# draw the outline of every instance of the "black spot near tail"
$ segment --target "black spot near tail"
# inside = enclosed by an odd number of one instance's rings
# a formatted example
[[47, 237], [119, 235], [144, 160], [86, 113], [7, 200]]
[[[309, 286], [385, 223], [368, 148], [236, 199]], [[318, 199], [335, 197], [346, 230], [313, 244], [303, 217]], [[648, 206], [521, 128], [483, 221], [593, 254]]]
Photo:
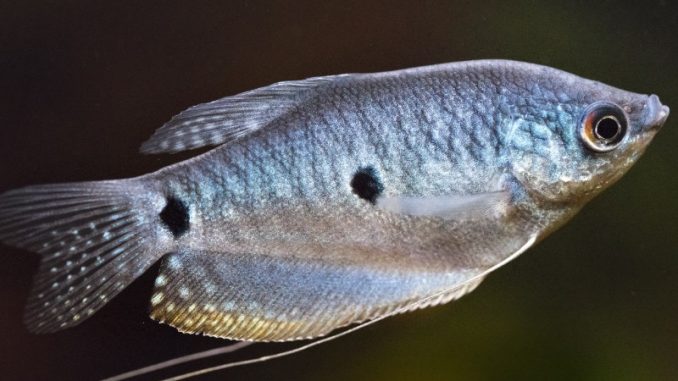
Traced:
[[189, 210], [185, 203], [179, 199], [172, 197], [168, 197], [166, 205], [160, 213], [160, 217], [163, 222], [175, 237], [181, 236], [183, 234], [188, 231], [190, 223], [189, 218]]
[[350, 183], [353, 191], [357, 196], [368, 201], [373, 204], [375, 203], [379, 195], [383, 192], [384, 188], [378, 177], [377, 171], [372, 167], [362, 167], [354, 175]]

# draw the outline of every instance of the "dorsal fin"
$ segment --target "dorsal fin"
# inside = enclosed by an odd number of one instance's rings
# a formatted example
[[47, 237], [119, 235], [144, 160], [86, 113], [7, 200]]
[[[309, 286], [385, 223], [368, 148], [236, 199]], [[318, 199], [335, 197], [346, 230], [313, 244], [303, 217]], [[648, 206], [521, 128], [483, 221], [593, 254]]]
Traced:
[[302, 80], [281, 82], [235, 95], [191, 107], [175, 116], [155, 132], [141, 147], [141, 152], [146, 154], [171, 153], [203, 147], [223, 144], [241, 137], [259, 129], [285, 114], [315, 94], [318, 88], [349, 76], [350, 74], [309, 78]]

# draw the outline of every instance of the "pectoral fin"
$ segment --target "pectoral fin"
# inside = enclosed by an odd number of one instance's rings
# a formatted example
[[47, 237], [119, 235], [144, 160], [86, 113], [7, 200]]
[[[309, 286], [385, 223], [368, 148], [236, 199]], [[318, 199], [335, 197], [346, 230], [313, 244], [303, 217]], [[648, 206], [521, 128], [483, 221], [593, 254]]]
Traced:
[[377, 199], [376, 205], [382, 210], [395, 213], [400, 213], [413, 216], [432, 217], [438, 217], [446, 219], [454, 219], [459, 220], [465, 218], [483, 217], [488, 217], [501, 212], [505, 209], [510, 196], [508, 192], [502, 191], [491, 192], [467, 195], [453, 195], [447, 196], [425, 197], [387, 196]]

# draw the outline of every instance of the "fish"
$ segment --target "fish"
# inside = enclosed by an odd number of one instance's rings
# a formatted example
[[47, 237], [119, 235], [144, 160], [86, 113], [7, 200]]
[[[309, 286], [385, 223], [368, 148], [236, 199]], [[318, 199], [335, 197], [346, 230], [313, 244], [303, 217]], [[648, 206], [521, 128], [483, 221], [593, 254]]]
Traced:
[[507, 60], [479, 60], [434, 65], [379, 73], [331, 75], [278, 83], [191, 107], [172, 118], [140, 146], [142, 154], [167, 154], [210, 147], [206, 152], [148, 174], [125, 179], [30, 186], [0, 193], [0, 242], [37, 253], [41, 261], [25, 308], [24, 323], [32, 333], [51, 333], [81, 324], [152, 266], [161, 261], [150, 302], [150, 318], [184, 332], [242, 341], [288, 341], [322, 337], [339, 328], [453, 301], [474, 290], [493, 271], [512, 260], [565, 224], [589, 201], [620, 178], [636, 163], [667, 119], [670, 111], [656, 95], [633, 93], [546, 66]]

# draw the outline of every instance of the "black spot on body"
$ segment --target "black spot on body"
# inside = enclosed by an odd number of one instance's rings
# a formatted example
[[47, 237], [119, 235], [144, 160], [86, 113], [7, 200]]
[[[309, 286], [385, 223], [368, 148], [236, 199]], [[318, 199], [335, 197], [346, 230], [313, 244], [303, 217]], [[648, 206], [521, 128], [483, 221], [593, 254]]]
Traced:
[[372, 167], [362, 167], [354, 175], [350, 183], [353, 191], [357, 196], [368, 201], [373, 204], [375, 203], [379, 195], [383, 192], [384, 188], [378, 177], [377, 171]]
[[168, 197], [166, 205], [160, 213], [160, 217], [162, 221], [175, 237], [181, 236], [183, 234], [189, 229], [189, 210], [185, 203], [179, 199], [172, 197]]

